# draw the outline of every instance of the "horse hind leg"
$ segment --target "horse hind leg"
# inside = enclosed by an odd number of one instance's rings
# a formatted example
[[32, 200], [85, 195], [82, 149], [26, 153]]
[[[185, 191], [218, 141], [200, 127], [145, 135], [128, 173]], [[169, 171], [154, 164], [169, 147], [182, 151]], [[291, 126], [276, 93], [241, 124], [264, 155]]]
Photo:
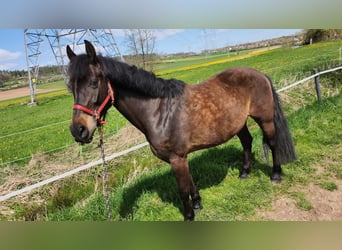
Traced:
[[243, 167], [241, 171], [240, 170], [239, 178], [241, 179], [245, 179], [247, 178], [249, 173], [250, 173], [251, 167], [252, 156], [251, 152], [252, 148], [252, 143], [253, 139], [248, 129], [246, 123], [243, 128], [239, 131], [237, 135], [243, 147], [244, 152], [244, 156]]
[[[272, 153], [273, 165], [272, 172], [270, 176], [271, 181], [275, 183], [280, 183], [282, 179], [281, 180], [282, 169], [278, 159], [277, 158], [276, 149], [277, 151], [276, 138], [276, 133], [275, 126], [273, 120], [265, 122], [265, 121], [256, 120], [256, 121], [262, 129], [264, 138], [264, 142], [263, 143], [268, 145]], [[264, 146], [264, 150], [268, 150], [268, 148]], [[267, 152], [264, 154], [267, 155]]]

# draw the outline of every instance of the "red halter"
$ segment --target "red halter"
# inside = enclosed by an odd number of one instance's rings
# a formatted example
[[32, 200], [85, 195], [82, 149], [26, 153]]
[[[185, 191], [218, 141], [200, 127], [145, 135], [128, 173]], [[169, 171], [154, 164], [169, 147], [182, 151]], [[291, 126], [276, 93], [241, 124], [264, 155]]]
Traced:
[[73, 109], [80, 110], [92, 116], [94, 116], [97, 121], [97, 125], [99, 126], [105, 124], [106, 122], [106, 121], [101, 119], [101, 113], [111, 98], [112, 105], [113, 103], [114, 105], [114, 92], [111, 85], [109, 79], [107, 83], [108, 87], [108, 95], [98, 109], [93, 111], [81, 105], [75, 104], [74, 106], [73, 104]]

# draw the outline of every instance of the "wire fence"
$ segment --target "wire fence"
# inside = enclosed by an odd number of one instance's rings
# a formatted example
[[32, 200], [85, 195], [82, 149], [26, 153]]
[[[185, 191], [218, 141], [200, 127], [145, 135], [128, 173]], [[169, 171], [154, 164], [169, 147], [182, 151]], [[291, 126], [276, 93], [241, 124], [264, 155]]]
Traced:
[[342, 66], [341, 66], [339, 67], [338, 67], [323, 71], [317, 73], [303, 79], [289, 85], [278, 90], [277, 91], [278, 93], [281, 92], [285, 91], [298, 85], [314, 78], [324, 74], [336, 71], [342, 69]]
[[70, 122], [70, 120], [66, 120], [64, 121], [53, 123], [46, 125], [30, 129], [22, 131], [17, 132], [10, 134], [2, 136], [0, 136], [0, 139], [2, 139], [10, 137], [17, 136], [23, 134], [28, 133], [39, 130], [54, 126], [62, 124], [69, 122]]
[[[25, 164], [31, 159], [33, 155], [37, 153], [42, 154], [47, 154], [60, 151], [76, 145], [71, 136], [68, 128], [68, 124], [72, 120], [68, 120], [60, 121], [37, 127], [0, 136], [0, 166], [9, 166], [16, 163], [20, 164], [24, 163]], [[111, 124], [110, 128], [106, 128], [105, 132], [105, 136], [113, 136], [119, 129], [121, 125]], [[38, 141], [39, 141], [40, 145], [31, 145]], [[56, 131], [63, 131], [56, 136]], [[63, 136], [62, 140], [56, 137]], [[5, 150], [10, 150], [7, 154]], [[17, 150], [13, 149], [14, 146]]]
[[[99, 160], [83, 165], [71, 170], [56, 176], [47, 179], [32, 185], [23, 188], [6, 194], [1, 196], [0, 197], [0, 202], [11, 198], [18, 195], [22, 194], [26, 192], [29, 192], [35, 189], [48, 184], [64, 178], [68, 177], [77, 173], [101, 164], [103, 159], [99, 159]], [[105, 158], [105, 161], [109, 161], [129, 153], [137, 150], [148, 145], [150, 145], [146, 142], [145, 142], [138, 145], [132, 147], [126, 150], [121, 151], [113, 154]]]

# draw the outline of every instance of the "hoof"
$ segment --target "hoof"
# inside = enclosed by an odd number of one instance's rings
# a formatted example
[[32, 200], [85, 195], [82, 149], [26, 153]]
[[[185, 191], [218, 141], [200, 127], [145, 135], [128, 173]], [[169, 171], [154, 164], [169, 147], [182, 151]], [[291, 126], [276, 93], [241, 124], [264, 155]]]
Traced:
[[194, 201], [193, 204], [193, 209], [196, 211], [198, 211], [202, 209], [204, 207], [201, 205], [201, 201], [199, 199], [198, 201]]
[[195, 215], [193, 211], [191, 212], [193, 213], [184, 216], [184, 221], [194, 221]]
[[249, 171], [245, 170], [242, 170], [239, 175], [239, 178], [243, 180], [243, 179], [247, 179], [248, 177]]
[[270, 178], [272, 182], [272, 183], [279, 184], [281, 183], [282, 179], [280, 174], [278, 173], [272, 173], [272, 176], [271, 174]]

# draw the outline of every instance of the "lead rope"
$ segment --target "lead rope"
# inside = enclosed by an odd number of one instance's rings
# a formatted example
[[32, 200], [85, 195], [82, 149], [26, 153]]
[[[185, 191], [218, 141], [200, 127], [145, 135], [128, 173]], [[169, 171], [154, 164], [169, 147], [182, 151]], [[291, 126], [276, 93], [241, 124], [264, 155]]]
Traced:
[[99, 145], [101, 149], [102, 162], [103, 172], [103, 187], [104, 189], [106, 202], [107, 214], [108, 221], [111, 221], [111, 211], [109, 198], [108, 183], [107, 168], [105, 160], [105, 156], [103, 142], [103, 132], [101, 124], [98, 128], [100, 141]]

